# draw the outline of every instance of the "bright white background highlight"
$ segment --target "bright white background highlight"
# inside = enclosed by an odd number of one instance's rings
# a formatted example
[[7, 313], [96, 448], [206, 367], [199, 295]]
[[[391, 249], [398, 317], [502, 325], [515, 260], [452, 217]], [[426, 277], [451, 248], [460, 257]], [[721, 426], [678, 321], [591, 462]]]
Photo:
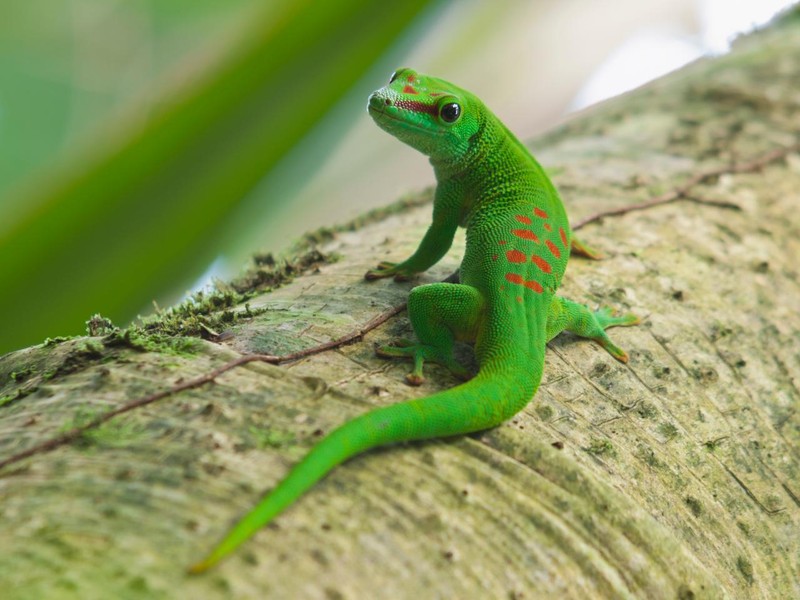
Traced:
[[643, 29], [622, 42], [590, 77], [578, 93], [571, 104], [570, 109], [577, 110], [635, 88], [678, 68], [704, 55], [727, 53], [734, 38], [766, 23], [782, 10], [795, 3], [795, 0], [699, 0], [697, 10], [699, 25], [699, 36], [689, 36], [676, 31], [652, 29]]

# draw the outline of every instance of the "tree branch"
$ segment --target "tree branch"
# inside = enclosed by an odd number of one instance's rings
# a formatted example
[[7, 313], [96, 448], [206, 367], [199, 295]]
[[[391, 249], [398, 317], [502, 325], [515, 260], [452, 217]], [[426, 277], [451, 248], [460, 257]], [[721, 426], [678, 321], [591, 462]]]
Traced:
[[[262, 362], [275, 365], [280, 365], [342, 347], [362, 339], [365, 335], [406, 309], [406, 302], [385, 310], [358, 329], [331, 341], [281, 356], [262, 354], [247, 354], [231, 361], [204, 375], [178, 384], [168, 389], [126, 403], [60, 435], [40, 443], [0, 461], [0, 469], [32, 456], [48, 452], [72, 442], [79, 438], [87, 431], [100, 426], [117, 416], [148, 405], [186, 390], [193, 389], [214, 381], [218, 376], [237, 367], [253, 362]], [[693, 188], [725, 174], [746, 173], [756, 171], [791, 154], [800, 150], [800, 143], [770, 151], [749, 161], [702, 172], [690, 177], [687, 182], [670, 191], [640, 203], [598, 212], [579, 221], [572, 227], [575, 231], [604, 218], [618, 216], [663, 205], [680, 200], [686, 200], [719, 208], [740, 210], [738, 205], [725, 201], [704, 199], [690, 193]], [[443, 281], [452, 281], [458, 276], [455, 272]]]

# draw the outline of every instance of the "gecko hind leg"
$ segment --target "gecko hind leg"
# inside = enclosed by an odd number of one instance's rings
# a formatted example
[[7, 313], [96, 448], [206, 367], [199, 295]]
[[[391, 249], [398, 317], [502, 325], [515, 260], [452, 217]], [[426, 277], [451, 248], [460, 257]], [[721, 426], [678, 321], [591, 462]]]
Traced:
[[631, 314], [627, 314], [616, 316], [612, 309], [605, 307], [593, 312], [583, 305], [557, 296], [553, 300], [548, 317], [547, 334], [549, 340], [565, 330], [598, 343], [616, 359], [624, 363], [628, 362], [628, 354], [610, 339], [605, 330], [611, 327], [636, 325], [640, 322], [639, 318]]
[[412, 359], [414, 364], [412, 370], [405, 378], [410, 385], [419, 385], [424, 381], [423, 366], [425, 361], [438, 363], [450, 370], [453, 374], [462, 379], [469, 379], [470, 372], [453, 357], [454, 341], [474, 341], [482, 312], [483, 300], [478, 290], [470, 286], [458, 284], [435, 283], [416, 287], [410, 293], [408, 303], [409, 318], [419, 341], [414, 342], [404, 339], [397, 340], [389, 345], [377, 347], [376, 352], [379, 356], [389, 358], [403, 357]]

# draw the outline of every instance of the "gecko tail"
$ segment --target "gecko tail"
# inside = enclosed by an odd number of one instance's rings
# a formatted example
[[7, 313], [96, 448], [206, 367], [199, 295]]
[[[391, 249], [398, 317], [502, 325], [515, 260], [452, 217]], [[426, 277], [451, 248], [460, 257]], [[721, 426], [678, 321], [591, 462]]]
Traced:
[[534, 394], [539, 381], [516, 381], [511, 376], [487, 376], [479, 373], [473, 380], [451, 389], [429, 396], [373, 410], [346, 423], [333, 431], [311, 450], [270, 493], [265, 496], [256, 507], [239, 520], [220, 542], [205, 558], [187, 569], [191, 575], [206, 571], [231, 553], [295, 501], [336, 466], [354, 456], [375, 447], [393, 443], [470, 433], [496, 426], [520, 410]]

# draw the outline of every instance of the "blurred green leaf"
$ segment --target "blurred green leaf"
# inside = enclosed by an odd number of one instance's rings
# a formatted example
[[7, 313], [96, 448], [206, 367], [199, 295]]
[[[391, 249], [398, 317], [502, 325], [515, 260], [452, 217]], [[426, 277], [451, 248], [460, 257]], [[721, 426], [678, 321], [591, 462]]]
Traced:
[[127, 321], [165, 286], [192, 277], [215, 256], [214, 234], [233, 209], [291, 147], [295, 145], [405, 29], [431, 0], [383, 3], [366, 0], [341, 0], [337, 2], [288, 1], [270, 5], [231, 51], [178, 93], [168, 89], [144, 123], [129, 123], [96, 147], [92, 156], [72, 157], [70, 165], [40, 176], [44, 184], [34, 192], [7, 202], [0, 213], [0, 353], [54, 335], [82, 332], [85, 319], [97, 310], [116, 321]]

